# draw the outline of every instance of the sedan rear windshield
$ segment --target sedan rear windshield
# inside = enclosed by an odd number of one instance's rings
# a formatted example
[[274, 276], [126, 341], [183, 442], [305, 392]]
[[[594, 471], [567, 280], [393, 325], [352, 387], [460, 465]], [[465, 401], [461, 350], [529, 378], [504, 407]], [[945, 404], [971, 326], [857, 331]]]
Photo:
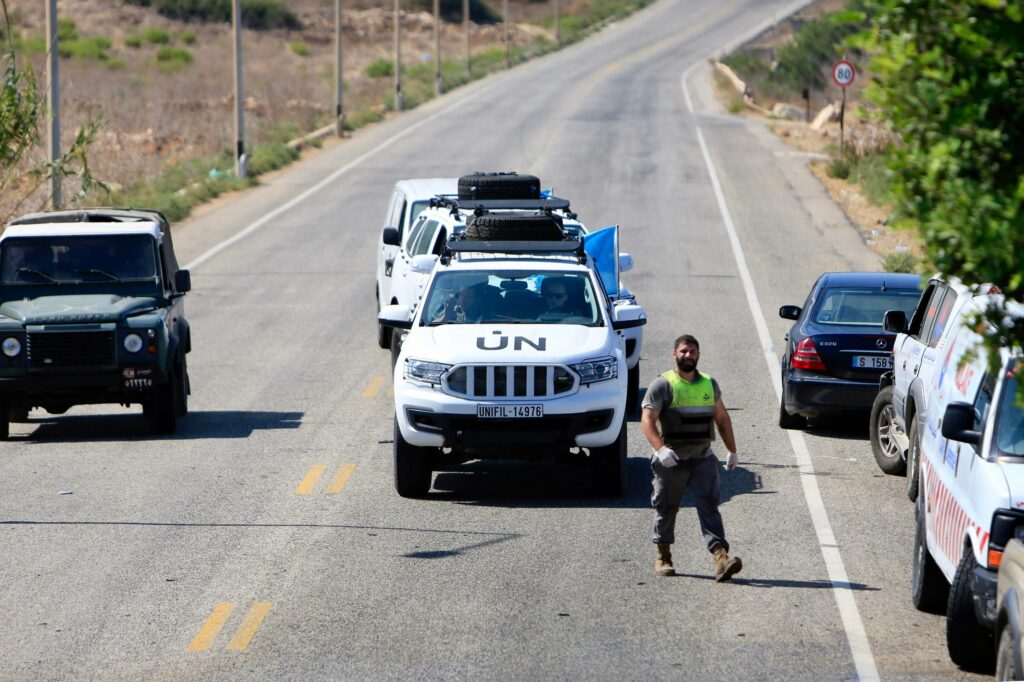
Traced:
[[154, 240], [147, 235], [105, 235], [101, 236], [75, 236], [19, 237], [4, 240], [0, 257], [0, 281], [6, 285], [152, 280], [156, 275]]
[[1003, 385], [996, 418], [995, 433], [995, 449], [1002, 454], [1016, 456], [1024, 456], [1024, 405], [1019, 389], [1019, 376], [1024, 369], [1024, 365], [1018, 359], [1009, 366]]
[[822, 290], [810, 319], [818, 324], [850, 326], [870, 326], [881, 327], [884, 315], [888, 310], [901, 310], [909, 317], [913, 314], [921, 294], [918, 289], [889, 289], [883, 290], [875, 288], [831, 287]]

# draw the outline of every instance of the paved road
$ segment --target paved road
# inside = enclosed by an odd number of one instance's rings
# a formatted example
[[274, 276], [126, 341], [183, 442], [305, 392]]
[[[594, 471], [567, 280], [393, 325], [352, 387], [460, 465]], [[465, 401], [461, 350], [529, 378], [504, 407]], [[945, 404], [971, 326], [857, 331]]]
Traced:
[[[0, 679], [246, 679], [431, 678], [748, 679], [965, 678], [946, 658], [943, 619], [913, 611], [907, 592], [913, 517], [899, 478], [883, 477], [872, 460], [864, 421], [826, 425], [793, 437], [776, 427], [778, 398], [769, 366], [787, 326], [775, 314], [780, 303], [801, 303], [815, 276], [825, 270], [878, 269], [879, 264], [814, 181], [804, 164], [759, 124], [722, 114], [710, 95], [704, 57], [784, 12], [788, 3], [763, 0], [665, 0], [580, 45], [476, 84], [362, 133], [187, 223], [175, 233], [181, 262], [193, 264], [194, 292], [187, 298], [193, 332], [191, 413], [175, 437], [149, 437], [138, 410], [78, 408], [59, 418], [36, 411], [0, 449], [0, 542], [4, 555], [0, 597]], [[514, 169], [538, 174], [575, 205], [591, 228], [621, 223], [623, 244], [639, 264], [627, 280], [649, 311], [642, 383], [669, 367], [671, 338], [688, 331], [703, 342], [702, 368], [718, 377], [735, 422], [742, 466], [721, 480], [727, 531], [746, 568], [731, 585], [716, 585], [690, 508], [680, 514], [676, 579], [654, 578], [647, 449], [635, 419], [629, 426], [631, 488], [622, 500], [595, 500], [582, 494], [578, 470], [556, 466], [479, 465], [436, 475], [430, 500], [405, 501], [391, 491], [389, 356], [375, 346], [374, 249], [391, 184], [402, 177], [448, 176], [479, 169]], [[209, 250], [236, 233], [243, 237], [214, 253]]]

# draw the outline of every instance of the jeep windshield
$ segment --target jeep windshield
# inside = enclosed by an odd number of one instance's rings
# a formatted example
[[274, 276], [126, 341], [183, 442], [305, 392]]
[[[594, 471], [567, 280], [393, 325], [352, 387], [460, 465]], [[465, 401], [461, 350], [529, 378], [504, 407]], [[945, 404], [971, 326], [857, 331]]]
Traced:
[[426, 325], [496, 323], [547, 324], [569, 324], [591, 326], [602, 326], [603, 322], [594, 289], [586, 273], [551, 271], [498, 270], [494, 271], [474, 270], [438, 273], [427, 296], [421, 323]]
[[75, 284], [87, 282], [128, 282], [151, 281], [157, 276], [154, 240], [146, 235], [104, 235], [100, 236], [61, 236], [21, 237], [4, 240], [0, 257], [0, 282], [5, 285]]
[[1018, 358], [1009, 364], [1002, 388], [996, 418], [994, 442], [995, 448], [1000, 454], [1015, 456], [1024, 456], [1024, 404], [1022, 404], [1019, 380], [1024, 372], [1024, 363]]

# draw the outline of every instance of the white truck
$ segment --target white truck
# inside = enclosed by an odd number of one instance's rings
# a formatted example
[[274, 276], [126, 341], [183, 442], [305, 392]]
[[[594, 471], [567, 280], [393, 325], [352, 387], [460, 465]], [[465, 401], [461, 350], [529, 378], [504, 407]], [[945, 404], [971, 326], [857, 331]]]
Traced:
[[[1002, 351], [997, 372], [990, 371], [980, 337], [974, 328], [974, 316], [985, 306], [1002, 303], [990, 296], [968, 296], [945, 321], [937, 347], [942, 349], [921, 388], [926, 409], [917, 411], [912, 427], [910, 449], [919, 458], [918, 487], [915, 511], [917, 527], [912, 574], [912, 602], [921, 610], [947, 614], [947, 648], [953, 662], [967, 669], [985, 669], [991, 665], [994, 652], [992, 630], [995, 622], [997, 574], [1004, 549], [1012, 538], [1024, 538], [1024, 413], [1018, 400], [1019, 352]], [[1020, 310], [1010, 305], [1009, 310], [1018, 317]]]
[[[567, 455], [589, 466], [594, 491], [617, 496], [625, 487], [627, 374], [626, 332], [646, 324], [646, 314], [633, 298], [612, 298], [598, 267], [579, 236], [567, 233], [551, 210], [568, 202], [552, 198], [516, 201], [515, 213], [502, 212], [508, 201], [475, 200], [475, 210], [447, 242], [433, 269], [425, 294], [417, 305], [384, 306], [380, 314], [381, 324], [407, 331], [396, 360], [394, 372], [395, 398], [394, 455], [396, 489], [401, 496], [422, 496], [428, 492], [436, 466], [487, 458], [535, 459]], [[461, 216], [453, 203], [447, 210]], [[557, 291], [561, 297], [544, 296]]]

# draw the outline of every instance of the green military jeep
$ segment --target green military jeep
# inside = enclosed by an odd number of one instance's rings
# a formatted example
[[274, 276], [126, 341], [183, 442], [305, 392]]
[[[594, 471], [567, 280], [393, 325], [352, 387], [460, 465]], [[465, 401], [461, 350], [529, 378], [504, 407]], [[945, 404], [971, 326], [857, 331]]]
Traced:
[[189, 325], [185, 317], [183, 297], [191, 288], [189, 270], [178, 268], [167, 218], [153, 210], [97, 208], [28, 214], [9, 223], [0, 241], [0, 439], [8, 437], [10, 420], [24, 420], [33, 406], [60, 415], [76, 404], [141, 404], [153, 432], [171, 434], [187, 411], [189, 384], [186, 360], [191, 344]]

